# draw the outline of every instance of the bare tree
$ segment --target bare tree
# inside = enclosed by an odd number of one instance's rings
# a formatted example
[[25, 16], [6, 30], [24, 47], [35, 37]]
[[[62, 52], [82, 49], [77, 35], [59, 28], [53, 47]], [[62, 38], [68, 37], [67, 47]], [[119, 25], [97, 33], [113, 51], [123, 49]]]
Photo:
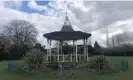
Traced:
[[4, 33], [3, 31], [4, 35], [8, 36], [11, 41], [15, 44], [17, 45], [24, 44], [31, 44], [35, 42], [36, 40], [37, 31], [33, 24], [30, 23], [30, 22], [23, 20], [14, 20], [10, 21], [7, 25], [4, 26]]
[[131, 51], [133, 49], [132, 45], [133, 47], [132, 41], [133, 43], [132, 38], [133, 40], [132, 32], [122, 32], [124, 33], [120, 33], [115, 35], [110, 38], [111, 42], [110, 40], [112, 48], [113, 51], [121, 52], [124, 52], [124, 56], [125, 54], [125, 52], [129, 51]]
[[110, 40], [110, 41], [112, 45], [111, 44], [112, 48], [115, 47], [121, 47], [125, 44], [131, 43], [133, 38], [132, 35], [132, 33], [130, 32], [122, 32], [124, 33], [120, 33], [111, 37]]

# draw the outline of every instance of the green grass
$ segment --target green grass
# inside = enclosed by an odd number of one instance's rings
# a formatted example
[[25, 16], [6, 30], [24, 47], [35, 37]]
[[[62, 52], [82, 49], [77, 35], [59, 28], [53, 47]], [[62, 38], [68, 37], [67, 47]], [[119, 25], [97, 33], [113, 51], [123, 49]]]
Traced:
[[[129, 71], [125, 72], [122, 72], [118, 74], [119, 73], [114, 74], [98, 75], [87, 74], [80, 76], [79, 76], [73, 79], [80, 80], [133, 80], [133, 74], [132, 76], [133, 72], [133, 64], [132, 60], [133, 62], [133, 57], [109, 57], [109, 59], [127, 59], [129, 63]], [[25, 75], [8, 74], [7, 67], [7, 61], [1, 61], [0, 64], [0, 80], [53, 80], [57, 79], [53, 76], [50, 76], [55, 74], [51, 72], [41, 73], [37, 73], [35, 76], [35, 74], [27, 76]]]

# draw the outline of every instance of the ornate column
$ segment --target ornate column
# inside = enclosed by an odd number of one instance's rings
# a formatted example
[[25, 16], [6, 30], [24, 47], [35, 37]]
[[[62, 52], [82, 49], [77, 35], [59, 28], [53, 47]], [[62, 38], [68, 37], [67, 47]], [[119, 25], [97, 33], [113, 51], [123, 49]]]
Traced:
[[89, 60], [88, 57], [88, 46], [87, 42], [88, 44], [88, 39], [86, 39], [86, 49], [87, 61]]
[[57, 44], [57, 62], [59, 62], [59, 49], [60, 45], [59, 47], [59, 41]]
[[49, 57], [48, 59], [49, 55], [49, 48], [48, 50], [49, 46], [49, 40], [47, 38], [47, 61], [49, 61]]
[[64, 61], [64, 52], [63, 54], [63, 63]]
[[76, 42], [75, 46], [76, 44], [75, 48], [76, 46], [76, 63], [78, 61], [77, 50], [77, 42]]
[[84, 61], [86, 61], [86, 42], [84, 38], [83, 42], [84, 40]]
[[72, 52], [71, 55], [71, 63], [72, 61], [73, 58], [72, 57]]
[[73, 39], [73, 51], [74, 61], [75, 59], [75, 41]]
[[63, 41], [60, 41], [61, 45], [60, 47], [60, 51], [61, 55], [60, 53], [61, 57], [61, 62], [63, 60], [62, 57], [63, 59], [62, 50], [62, 45]]
[[52, 40], [50, 40], [50, 63], [51, 61], [51, 44]]

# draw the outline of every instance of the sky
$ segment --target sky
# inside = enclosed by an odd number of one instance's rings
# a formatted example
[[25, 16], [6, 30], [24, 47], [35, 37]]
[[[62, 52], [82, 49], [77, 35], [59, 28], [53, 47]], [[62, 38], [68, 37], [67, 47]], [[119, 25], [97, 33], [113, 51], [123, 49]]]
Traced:
[[129, 32], [133, 31], [133, 1], [94, 1], [74, 0], [70, 0], [62, 1], [64, 0], [45, 1], [41, 1], [29, 0], [25, 1], [17, 0], [7, 1], [1, 0], [0, 3], [0, 27], [3, 25], [7, 24], [10, 21], [15, 19], [26, 20], [30, 22], [35, 25], [36, 29], [38, 30], [37, 41], [43, 45], [46, 45], [46, 38], [43, 37], [43, 34], [48, 33], [53, 31], [57, 31], [61, 30], [63, 23], [65, 19], [65, 14], [67, 9], [68, 15], [68, 16], [72, 25], [73, 29], [77, 31], [78, 30], [92, 34], [91, 39], [92, 45], [96, 40], [101, 46], [105, 46], [106, 44], [106, 38], [107, 28], [109, 31], [109, 35], [115, 35], [119, 33], [121, 33], [125, 31]]

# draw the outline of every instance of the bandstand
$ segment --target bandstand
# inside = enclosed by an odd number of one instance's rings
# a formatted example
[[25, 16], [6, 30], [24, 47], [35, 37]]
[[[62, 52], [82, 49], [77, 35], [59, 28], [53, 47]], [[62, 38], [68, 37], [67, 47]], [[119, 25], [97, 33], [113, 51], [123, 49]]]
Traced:
[[[65, 56], [66, 58], [69, 54], [70, 56], [70, 62], [74, 62], [73, 61], [77, 62], [81, 60], [81, 55], [82, 54], [78, 54], [77, 49], [77, 44], [74, 43], [78, 40], [83, 40], [84, 44], [84, 50], [83, 54], [84, 53], [82, 56], [83, 56], [83, 60], [86, 61], [90, 60], [88, 58], [88, 45], [87, 43], [88, 39], [91, 35], [90, 33], [86, 33], [81, 31], [75, 31], [72, 27], [67, 14], [66, 13], [66, 17], [62, 28], [60, 31], [56, 31], [49, 33], [47, 33], [43, 35], [47, 40], [48, 48], [50, 49], [47, 49], [47, 61], [51, 61], [51, 57], [52, 59], [54, 56], [54, 61], [61, 62], [65, 62]], [[68, 53], [68, 55], [64, 55], [63, 51], [62, 53], [63, 41], [67, 41], [65, 40], [70, 41], [74, 42], [73, 43], [73, 51], [72, 53]], [[51, 42], [54, 40], [57, 41], [61, 44], [59, 46], [59, 43], [57, 49], [57, 53], [56, 55], [52, 55], [51, 52], [51, 44], [52, 46]]]

